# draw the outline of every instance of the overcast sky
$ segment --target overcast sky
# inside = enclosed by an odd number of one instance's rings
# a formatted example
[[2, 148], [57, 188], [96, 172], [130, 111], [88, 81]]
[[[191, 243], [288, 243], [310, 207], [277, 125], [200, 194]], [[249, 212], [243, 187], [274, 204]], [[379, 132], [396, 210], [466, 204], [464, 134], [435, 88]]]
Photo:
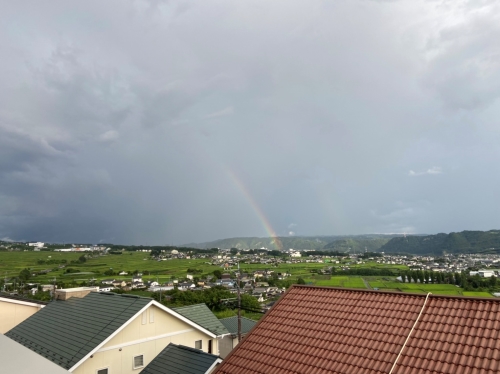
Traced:
[[58, 242], [106, 242], [140, 244], [178, 244], [241, 236], [296, 235], [387, 233], [430, 233], [500, 228], [500, 4], [493, 0], [433, 0], [247, 1], [65, 1], [4, 1], [0, 18], [0, 239]]

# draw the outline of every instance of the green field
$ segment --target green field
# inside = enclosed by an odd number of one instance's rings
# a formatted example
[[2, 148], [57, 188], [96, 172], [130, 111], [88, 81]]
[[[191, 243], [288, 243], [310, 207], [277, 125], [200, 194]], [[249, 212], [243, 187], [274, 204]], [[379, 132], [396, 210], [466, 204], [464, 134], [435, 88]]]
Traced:
[[[164, 261], [155, 261], [145, 252], [124, 252], [119, 255], [99, 255], [79, 264], [78, 259], [83, 253], [67, 252], [28, 252], [0, 252], [0, 277], [16, 277], [22, 269], [28, 268], [32, 273], [50, 269], [49, 273], [33, 277], [29, 282], [46, 284], [51, 282], [54, 278], [68, 285], [72, 285], [87, 282], [92, 279], [100, 280], [109, 278], [129, 280], [134, 271], [143, 272], [143, 280], [157, 280], [164, 282], [177, 278], [185, 278], [188, 268], [201, 270], [195, 275], [201, 277], [212, 274], [214, 270], [222, 270], [220, 266], [210, 265], [211, 259], [176, 259]], [[251, 264], [241, 263], [241, 271], [250, 273], [255, 270], [271, 270], [290, 273], [292, 282], [301, 277], [310, 285], [355, 288], [366, 288], [366, 282], [373, 289], [422, 293], [432, 292], [433, 294], [475, 296], [480, 297], [493, 297], [487, 292], [468, 292], [454, 285], [440, 284], [401, 283], [393, 277], [381, 276], [369, 276], [323, 275], [317, 274], [318, 270], [324, 269], [331, 264], [307, 262], [289, 264], [285, 263], [278, 266], [270, 264]], [[389, 268], [393, 269], [398, 267], [383, 265], [372, 262], [364, 264], [349, 266], [354, 267]], [[104, 272], [111, 269], [116, 273], [123, 271], [129, 272], [127, 276], [105, 275]], [[62, 260], [66, 261], [64, 268], [59, 268]], [[38, 261], [53, 262], [39, 264]], [[69, 268], [74, 270], [70, 273], [66, 273]]]
[[[221, 267], [205, 264], [211, 260], [207, 259], [157, 261], [150, 259], [149, 253], [137, 252], [125, 252], [120, 255], [104, 255], [89, 259], [84, 263], [70, 263], [77, 260], [83, 253], [61, 252], [0, 252], [0, 276], [12, 277], [18, 275], [22, 269], [27, 268], [32, 272], [36, 272], [47, 269], [52, 269], [48, 274], [35, 276], [29, 281], [41, 283], [48, 282], [55, 278], [67, 282], [73, 281], [78, 282], [87, 281], [92, 278], [99, 280], [109, 278], [130, 280], [132, 272], [137, 271], [150, 274], [142, 276], [144, 280], [156, 280], [166, 281], [174, 277], [186, 277], [188, 267], [202, 270], [203, 274], [208, 274]], [[37, 260], [52, 261], [66, 260], [65, 268], [59, 269], [59, 263], [53, 264], [38, 264]], [[110, 269], [117, 273], [123, 271], [128, 272], [128, 276], [107, 276], [103, 273]], [[76, 273], [65, 273], [68, 268], [74, 269]]]
[[409, 283], [404, 283], [394, 280], [385, 279], [378, 279], [370, 280], [369, 283], [372, 288], [377, 288], [381, 290], [392, 291], [412, 292], [417, 293], [426, 293], [431, 292], [432, 294], [445, 295], [459, 295], [481, 297], [493, 297], [489, 292], [471, 292], [465, 291], [461, 288], [454, 285], [446, 284], [431, 284]]
[[467, 296], [482, 297], [492, 297], [492, 294], [488, 292], [476, 292], [468, 291], [464, 291], [462, 292], [463, 296]]
[[[84, 253], [66, 252], [39, 252], [28, 251], [24, 252], [0, 252], [0, 277], [16, 277], [22, 269], [28, 268], [32, 273], [48, 269], [52, 270], [48, 274], [35, 276], [29, 281], [41, 283], [50, 282], [55, 278], [64, 282], [83, 282], [93, 278], [98, 280], [112, 278], [130, 280], [132, 273], [136, 270], [143, 273], [143, 280], [158, 280], [164, 282], [176, 278], [185, 278], [188, 268], [194, 268], [202, 271], [196, 276], [202, 276], [210, 274], [215, 270], [222, 270], [220, 266], [210, 264], [212, 258], [200, 259], [176, 259], [164, 261], [157, 261], [150, 258], [149, 253], [143, 252], [124, 252], [120, 255], [103, 255], [88, 259], [85, 263], [78, 263], [78, 258]], [[281, 264], [277, 267], [270, 264], [253, 264], [241, 263], [241, 272], [250, 272], [257, 270], [271, 269], [277, 272], [286, 272], [292, 274], [292, 280], [301, 277], [306, 278], [311, 277], [312, 272], [325, 267], [324, 263], [317, 263]], [[116, 273], [127, 271], [128, 276], [105, 276], [104, 272], [111, 269]], [[61, 260], [66, 260], [65, 268], [58, 269]], [[49, 264], [38, 264], [38, 260], [57, 262]], [[66, 273], [68, 268], [75, 269], [73, 273]]]
[[358, 288], [366, 288], [362, 278], [358, 276], [333, 276], [329, 279], [325, 280], [322, 279], [313, 281], [316, 286], [329, 286], [335, 287]]

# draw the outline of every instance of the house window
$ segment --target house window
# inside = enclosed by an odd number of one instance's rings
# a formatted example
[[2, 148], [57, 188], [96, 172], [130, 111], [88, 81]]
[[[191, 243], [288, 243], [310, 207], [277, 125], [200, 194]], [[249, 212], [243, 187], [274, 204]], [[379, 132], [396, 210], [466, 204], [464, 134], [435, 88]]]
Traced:
[[108, 368], [104, 368], [102, 369], [98, 369], [96, 373], [97, 374], [108, 374]]
[[154, 312], [155, 312], [153, 308], [150, 308], [149, 315], [150, 319], [149, 317], [149, 323], [154, 323]]
[[144, 355], [134, 356], [133, 361], [134, 369], [140, 368], [144, 366], [144, 360], [143, 356]]
[[196, 349], [200, 349], [201, 351], [202, 347], [202, 340], [199, 340], [195, 341], [195, 347]]
[[144, 311], [142, 314], [142, 323], [143, 325], [147, 323], [147, 311]]
[[213, 350], [213, 340], [209, 339], [211, 340], [208, 340], [208, 353], [214, 353], [212, 352]]

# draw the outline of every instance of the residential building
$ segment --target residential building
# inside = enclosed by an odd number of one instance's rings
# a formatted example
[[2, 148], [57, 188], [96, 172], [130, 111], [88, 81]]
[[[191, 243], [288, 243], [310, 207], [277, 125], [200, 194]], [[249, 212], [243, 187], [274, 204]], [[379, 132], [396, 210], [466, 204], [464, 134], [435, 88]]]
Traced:
[[44, 308], [9, 331], [5, 335], [69, 371], [78, 374], [132, 374], [145, 367], [170, 343], [174, 343], [201, 349], [207, 353], [210, 348], [214, 352], [218, 352], [218, 336], [177, 312], [151, 299], [132, 295], [91, 292], [83, 297], [70, 297], [65, 300], [57, 300], [50, 303]]
[[[229, 335], [230, 333], [217, 317], [213, 314], [206, 304], [196, 304], [187, 306], [171, 308], [176, 312], [193, 322], [216, 335], [219, 342], [225, 336]], [[212, 341], [209, 340], [206, 349], [202, 344], [204, 343], [199, 342], [200, 345], [195, 347], [196, 348], [205, 350], [209, 353], [220, 353], [220, 347], [215, 348]]]
[[497, 336], [500, 326], [500, 300], [492, 298], [472, 298], [452, 296], [345, 289], [294, 285], [289, 289], [215, 371], [219, 374], [298, 373], [390, 373], [394, 374], [411, 373], [496, 373], [500, 371], [500, 341]]
[[99, 292], [111, 292], [116, 289], [114, 288], [116, 287], [111, 286], [107, 287], [101, 287], [99, 288]]
[[[225, 318], [219, 320], [226, 328], [230, 334], [223, 337], [219, 344], [219, 353], [221, 358], [225, 358], [236, 346], [239, 343], [238, 338], [238, 316], [233, 317]], [[245, 337], [251, 329], [255, 326], [257, 322], [253, 320], [243, 317], [241, 317], [241, 336]]]
[[39, 311], [47, 305], [47, 302], [29, 299], [18, 296], [10, 295], [6, 293], [0, 293], [0, 334], [4, 334], [8, 331]]

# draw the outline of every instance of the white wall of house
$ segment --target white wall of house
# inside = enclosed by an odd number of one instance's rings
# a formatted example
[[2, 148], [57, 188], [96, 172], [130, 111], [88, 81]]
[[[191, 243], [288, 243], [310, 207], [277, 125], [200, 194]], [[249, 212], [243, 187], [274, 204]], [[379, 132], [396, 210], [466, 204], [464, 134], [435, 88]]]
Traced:
[[32, 315], [40, 310], [44, 305], [33, 303], [9, 299], [0, 297], [0, 333], [4, 334]]
[[224, 359], [232, 350], [237, 344], [238, 341], [237, 336], [234, 340], [230, 335], [227, 335], [222, 338], [219, 342], [219, 353], [220, 357]]
[[[98, 369], [109, 368], [109, 374], [133, 374], [138, 373], [154, 359], [169, 343], [180, 344], [195, 348], [195, 342], [201, 340], [203, 351], [208, 352], [209, 340], [212, 340], [213, 353], [218, 354], [218, 341], [185, 322], [153, 305], [135, 319], [94, 354], [72, 372], [78, 374], [96, 374]], [[133, 366], [134, 356], [143, 355], [144, 365], [136, 370]]]

